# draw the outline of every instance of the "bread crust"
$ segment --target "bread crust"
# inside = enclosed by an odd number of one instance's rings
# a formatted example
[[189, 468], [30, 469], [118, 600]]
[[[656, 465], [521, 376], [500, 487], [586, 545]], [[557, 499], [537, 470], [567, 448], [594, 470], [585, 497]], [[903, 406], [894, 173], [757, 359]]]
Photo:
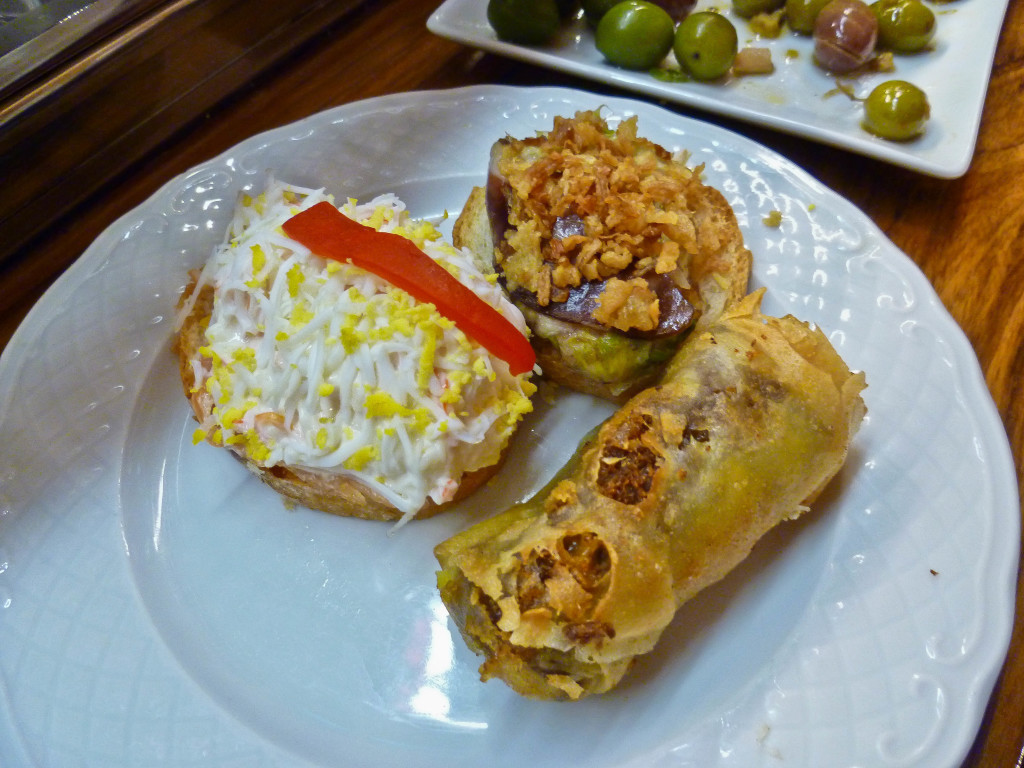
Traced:
[[[284, 465], [262, 467], [239, 451], [227, 448], [257, 477], [284, 497], [298, 504], [335, 515], [382, 521], [399, 521], [404, 514], [378, 493], [353, 477], [334, 473]], [[202, 424], [212, 412], [215, 403], [201, 381], [197, 383], [193, 361], [200, 357], [199, 349], [207, 343], [206, 328], [213, 309], [214, 291], [212, 285], [202, 287], [174, 342], [184, 393], [192, 408], [195, 419]], [[415, 515], [416, 520], [431, 517], [463, 499], [490, 479], [502, 465], [501, 459], [495, 464], [464, 474], [453, 499], [439, 505], [429, 499]], [[179, 302], [179, 310], [185, 306], [195, 289], [194, 280], [185, 290]]]

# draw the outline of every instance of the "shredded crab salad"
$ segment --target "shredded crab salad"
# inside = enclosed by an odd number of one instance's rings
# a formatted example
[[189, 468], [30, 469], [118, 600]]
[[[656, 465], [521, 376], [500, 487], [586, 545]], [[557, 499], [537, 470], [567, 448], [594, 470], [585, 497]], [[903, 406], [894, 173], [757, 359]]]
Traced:
[[[439, 504], [453, 499], [462, 474], [496, 463], [521, 417], [533, 408], [529, 397], [537, 390], [528, 373], [512, 377], [507, 364], [473, 341], [432, 305], [419, 302], [375, 275], [350, 264], [320, 258], [284, 234], [280, 226], [291, 216], [321, 201], [335, 201], [322, 190], [301, 188], [271, 179], [259, 197], [242, 196], [226, 235], [198, 276], [193, 293], [178, 317], [181, 325], [205, 285], [214, 287], [214, 305], [206, 330], [207, 343], [192, 362], [197, 387], [205, 388], [215, 405], [195, 433], [194, 440], [227, 446], [260, 467], [284, 465], [351, 477], [369, 486], [403, 513], [402, 523], [416, 514], [428, 498]], [[494, 276], [481, 273], [469, 252], [449, 245], [430, 221], [413, 219], [397, 196], [385, 194], [363, 205], [351, 198], [338, 208], [347, 216], [363, 224], [408, 238], [526, 334], [526, 325], [520, 312], [506, 299]]]

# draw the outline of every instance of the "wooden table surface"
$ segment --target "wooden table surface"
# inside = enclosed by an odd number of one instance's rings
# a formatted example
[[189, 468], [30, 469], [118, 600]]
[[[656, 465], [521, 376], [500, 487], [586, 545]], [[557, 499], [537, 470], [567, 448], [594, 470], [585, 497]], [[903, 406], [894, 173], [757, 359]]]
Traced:
[[[933, 179], [805, 141], [706, 115], [701, 117], [739, 131], [782, 153], [865, 211], [891, 240], [920, 266], [973, 345], [1013, 447], [1019, 484], [1024, 456], [1024, 185], [1024, 1], [1011, 0], [998, 48], [973, 165], [965, 176], [954, 181]], [[594, 84], [491, 55], [486, 55], [429, 34], [424, 24], [439, 0], [373, 0], [314, 38], [311, 43], [194, 124], [183, 126], [170, 142], [72, 212], [0, 270], [0, 346], [5, 344], [33, 303], [111, 222], [140, 203], [171, 177], [227, 149], [251, 135], [340, 104], [389, 93], [487, 83], [534, 85], [557, 84], [600, 90]], [[964, 766], [1020, 768], [1024, 757], [1024, 581], [1019, 576], [1016, 620], [1009, 656], [990, 701], [980, 732]]]

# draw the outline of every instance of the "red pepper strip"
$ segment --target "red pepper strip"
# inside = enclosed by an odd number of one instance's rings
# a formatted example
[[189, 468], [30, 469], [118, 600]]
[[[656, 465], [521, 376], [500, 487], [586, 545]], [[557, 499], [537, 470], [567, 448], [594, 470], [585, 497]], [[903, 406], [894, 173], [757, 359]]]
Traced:
[[422, 302], [433, 304], [439, 312], [494, 355], [506, 361], [512, 374], [517, 375], [532, 370], [537, 358], [526, 337], [508, 320], [405, 237], [392, 233], [381, 232], [350, 219], [329, 202], [321, 202], [287, 220], [283, 225], [284, 232], [319, 256], [354, 265], [377, 275]]

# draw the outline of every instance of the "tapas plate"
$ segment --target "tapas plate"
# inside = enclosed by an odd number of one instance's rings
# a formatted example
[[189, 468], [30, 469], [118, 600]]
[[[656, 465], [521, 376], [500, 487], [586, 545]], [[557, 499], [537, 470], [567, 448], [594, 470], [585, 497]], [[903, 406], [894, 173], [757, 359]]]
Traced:
[[[393, 95], [336, 108], [250, 139], [168, 183], [143, 204], [112, 224], [40, 300], [0, 357], [0, 762], [6, 768], [53, 768], [81, 764], [148, 768], [464, 766], [699, 766], [706, 768], [885, 766], [959, 767], [977, 729], [1010, 639], [1019, 532], [1017, 487], [1008, 444], [971, 347], [919, 270], [860, 211], [775, 153], [732, 133], [652, 105], [570, 89], [487, 87]], [[193, 425], [170, 348], [176, 300], [188, 277], [221, 239], [239, 193], [258, 191], [267, 175], [362, 199], [391, 190], [419, 216], [450, 219], [485, 173], [491, 140], [550, 128], [553, 117], [599, 106], [612, 123], [635, 114], [642, 134], [672, 149], [683, 149], [732, 203], [754, 256], [754, 287], [766, 287], [765, 311], [793, 314], [822, 326], [851, 366], [866, 371], [868, 415], [846, 467], [810, 515], [771, 533], [738, 570], [685, 606], [654, 652], [643, 658], [618, 690], [573, 704], [532, 701], [476, 677], [479, 660], [463, 645], [435, 590], [433, 548], [441, 539], [538, 488], [610, 406], [568, 393], [537, 404], [495, 481], [453, 510], [401, 528], [290, 508], [223, 451], [191, 441]], [[782, 212], [778, 227], [762, 221], [772, 211]]]
[[[726, 11], [739, 32], [740, 44], [770, 48], [775, 69], [773, 74], [733, 78], [723, 82], [665, 82], [644, 71], [632, 71], [609, 65], [595, 47], [592, 29], [581, 17], [566, 25], [551, 45], [532, 47], [498, 41], [486, 18], [487, 0], [445, 0], [428, 20], [428, 29], [436, 34], [469, 45], [667, 101], [797, 135], [937, 177], [956, 178], [967, 172], [973, 156], [995, 51], [1007, 4], [1006, 0], [962, 0], [931, 3], [938, 20], [933, 49], [920, 54], [895, 56], [895, 71], [838, 78], [813, 65], [811, 38], [786, 31], [777, 39], [757, 38], [744, 20]], [[892, 79], [908, 80], [924, 90], [931, 106], [931, 117], [924, 135], [907, 142], [888, 141], [869, 134], [862, 126], [862, 100], [876, 84]], [[715, 0], [698, 0], [696, 9], [724, 7]]]

